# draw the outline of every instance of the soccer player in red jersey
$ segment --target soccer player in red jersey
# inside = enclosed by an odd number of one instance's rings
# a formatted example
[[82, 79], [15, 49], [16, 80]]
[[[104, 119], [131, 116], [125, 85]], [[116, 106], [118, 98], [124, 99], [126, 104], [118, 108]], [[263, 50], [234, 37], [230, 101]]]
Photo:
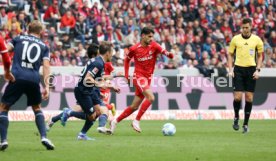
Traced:
[[158, 54], [162, 54], [172, 59], [175, 56], [160, 46], [157, 42], [153, 41], [153, 37], [154, 33], [153, 29], [148, 27], [144, 27], [141, 32], [141, 41], [130, 48], [129, 52], [126, 56], [124, 63], [125, 73], [125, 78], [129, 81], [129, 67], [130, 61], [133, 57], [134, 59], [135, 68], [133, 76], [133, 83], [135, 87], [135, 96], [133, 101], [131, 105], [126, 108], [121, 115], [112, 121], [111, 120], [111, 125], [110, 129], [113, 134], [116, 127], [116, 124], [133, 113], [135, 111], [141, 106], [136, 118], [132, 123], [134, 130], [140, 133], [141, 129], [139, 123], [141, 118], [148, 108], [154, 102], [155, 98], [151, 89], [150, 90], [151, 78], [154, 71], [156, 61]]
[[[114, 103], [109, 104], [111, 103], [110, 102], [111, 94], [110, 89], [106, 88], [108, 89], [101, 88], [100, 91], [102, 98], [103, 102], [106, 106], [108, 109], [109, 110], [111, 111], [113, 116], [117, 115], [116, 114], [116, 111]], [[115, 77], [123, 76], [124, 75], [120, 72], [115, 73], [114, 68], [111, 62], [106, 62], [104, 67], [105, 69], [104, 68], [105, 74], [105, 76], [110, 76], [110, 79], [114, 78]], [[110, 80], [105, 80], [108, 82]]]
[[11, 73], [10, 71], [11, 61], [10, 56], [9, 56], [7, 47], [5, 41], [1, 35], [0, 38], [0, 53], [2, 56], [3, 63], [4, 67], [4, 75], [5, 79], [9, 80], [10, 81], [14, 81], [14, 77]]

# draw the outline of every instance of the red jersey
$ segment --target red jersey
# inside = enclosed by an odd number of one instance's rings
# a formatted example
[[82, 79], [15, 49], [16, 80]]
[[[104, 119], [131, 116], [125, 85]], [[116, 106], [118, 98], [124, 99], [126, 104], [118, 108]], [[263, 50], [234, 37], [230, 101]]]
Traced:
[[1, 35], [0, 37], [0, 54], [2, 54], [8, 52], [8, 51], [5, 41], [2, 37]]
[[165, 49], [160, 46], [157, 42], [153, 41], [147, 46], [143, 46], [139, 43], [131, 47], [130, 46], [129, 53], [126, 55], [129, 60], [133, 57], [134, 57], [134, 61], [135, 67], [134, 74], [137, 76], [141, 76], [149, 78], [153, 73], [155, 68], [156, 58], [157, 60], [157, 55], [163, 53], [163, 52]]
[[58, 13], [58, 8], [53, 6], [50, 6], [45, 12], [43, 19], [45, 20], [51, 18], [51, 13], [56, 14]]
[[[111, 62], [106, 62], [104, 66], [104, 69], [105, 75], [110, 75], [114, 70], [114, 68]], [[105, 89], [101, 88], [100, 90], [102, 94], [103, 93], [110, 92], [110, 89]]]

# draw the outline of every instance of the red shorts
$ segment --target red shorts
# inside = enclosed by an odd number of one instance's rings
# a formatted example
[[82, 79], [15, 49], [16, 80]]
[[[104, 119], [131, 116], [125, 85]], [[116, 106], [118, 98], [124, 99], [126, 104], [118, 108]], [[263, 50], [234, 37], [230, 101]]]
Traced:
[[143, 91], [148, 90], [146, 89], [150, 89], [151, 80], [150, 78], [142, 77], [137, 77], [133, 79], [133, 84], [135, 88], [135, 95], [143, 99], [144, 98]]
[[104, 104], [109, 104], [110, 102], [111, 96], [111, 92], [110, 91], [106, 92], [102, 92], [101, 90], [101, 93], [102, 97], [103, 95], [102, 100]]

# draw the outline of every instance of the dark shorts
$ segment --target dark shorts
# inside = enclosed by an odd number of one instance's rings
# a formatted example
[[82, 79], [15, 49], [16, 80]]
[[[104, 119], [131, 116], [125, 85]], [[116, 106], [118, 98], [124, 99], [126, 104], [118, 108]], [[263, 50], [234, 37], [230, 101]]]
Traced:
[[101, 105], [103, 104], [99, 94], [97, 91], [88, 92], [80, 90], [78, 87], [75, 87], [74, 91], [75, 97], [77, 101], [77, 102], [81, 107], [84, 112], [85, 113], [90, 116], [91, 115], [95, 112], [94, 106], [98, 104]]
[[9, 82], [9, 83], [6, 88], [1, 101], [5, 104], [9, 106], [12, 106], [24, 93], [27, 97], [27, 106], [39, 105], [41, 102], [42, 98], [41, 96], [40, 85], [37, 83], [32, 82], [24, 80], [17, 80], [14, 82]]
[[[95, 102], [94, 105], [100, 104], [98, 105], [102, 106], [105, 106], [105, 104], [102, 99], [101, 99], [98, 97], [94, 97], [94, 95], [91, 95], [93, 103], [94, 102]], [[77, 100], [76, 104], [79, 105], [80, 105]]]
[[100, 90], [98, 89], [96, 89], [92, 94], [92, 100], [96, 103], [93, 105], [97, 105], [97, 104], [101, 106], [105, 106], [105, 103], [104, 103], [102, 98], [100, 94]]
[[254, 92], [255, 90], [256, 82], [257, 81], [253, 79], [253, 75], [256, 70], [256, 68], [255, 66], [249, 67], [245, 67], [235, 66], [234, 69], [234, 77], [233, 79], [234, 91], [239, 91]]

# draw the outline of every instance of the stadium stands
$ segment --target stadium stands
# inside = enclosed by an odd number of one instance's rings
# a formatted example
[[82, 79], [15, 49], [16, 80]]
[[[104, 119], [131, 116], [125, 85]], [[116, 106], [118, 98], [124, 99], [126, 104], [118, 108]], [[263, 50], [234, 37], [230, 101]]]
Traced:
[[[212, 68], [217, 68], [221, 75], [225, 75], [227, 66], [227, 58], [226, 56], [229, 42], [234, 35], [240, 32], [241, 19], [244, 17], [251, 17], [253, 21], [253, 33], [257, 34], [263, 39], [264, 43], [265, 52], [264, 56], [263, 67], [270, 68], [276, 67], [276, 1], [254, 0], [237, 1], [205, 0], [158, 0], [154, 1], [148, 0], [138, 0], [134, 1], [130, 0], [99, 1], [83, 0], [23, 0], [25, 5], [23, 9], [16, 7], [12, 0], [1, 0], [1, 11], [0, 16], [1, 34], [6, 37], [7, 41], [18, 34], [22, 34], [26, 33], [25, 28], [20, 28], [19, 33], [12, 32], [4, 23], [7, 18], [9, 23], [15, 14], [19, 24], [28, 24], [35, 11], [39, 11], [41, 21], [45, 24], [45, 31], [44, 35], [49, 35], [44, 39], [51, 48], [51, 52], [57, 50], [54, 42], [61, 42], [62, 46], [56, 54], [65, 53], [66, 54], [56, 56], [62, 57], [60, 64], [52, 63], [52, 65], [64, 65], [63, 61], [70, 62], [77, 57], [73, 53], [78, 53], [77, 49], [68, 49], [69, 45], [63, 42], [62, 38], [65, 34], [69, 35], [69, 41], [72, 48], [76, 47], [80, 42], [76, 37], [76, 32], [73, 28], [69, 34], [62, 30], [60, 30], [60, 22], [58, 17], [62, 17], [67, 10], [70, 10], [78, 23], [80, 17], [85, 16], [85, 25], [81, 26], [86, 28], [84, 35], [89, 40], [85, 41], [85, 49], [90, 42], [98, 43], [104, 39], [115, 43], [117, 55], [113, 59], [120, 62], [124, 57], [124, 53], [130, 45], [139, 41], [140, 37], [138, 33], [143, 26], [152, 26], [155, 30], [154, 38], [164, 47], [175, 54], [174, 60], [169, 60], [164, 57], [160, 57], [155, 65], [160, 69], [177, 69], [194, 68], [205, 69], [201, 71], [212, 72]], [[56, 19], [57, 23], [52, 23], [46, 22], [44, 18], [45, 11], [54, 4], [58, 4], [58, 11], [53, 15]], [[25, 22], [19, 22], [18, 15], [23, 12], [25, 15]], [[122, 66], [122, 63], [114, 63], [115, 66]], [[55, 29], [56, 35], [51, 34]], [[210, 73], [201, 73], [207, 75]], [[73, 50], [77, 52], [68, 51]]]

